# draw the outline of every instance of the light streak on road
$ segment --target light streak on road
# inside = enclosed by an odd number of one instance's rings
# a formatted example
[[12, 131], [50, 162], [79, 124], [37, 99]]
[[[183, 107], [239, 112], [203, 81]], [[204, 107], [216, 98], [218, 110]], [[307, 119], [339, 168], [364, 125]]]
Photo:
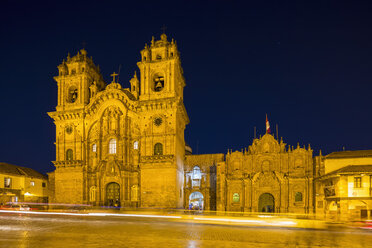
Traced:
[[179, 219], [182, 217], [180, 216], [158, 215], [151, 215], [131, 214], [122, 214], [102, 213], [72, 213], [52, 212], [42, 212], [22, 211], [2, 210], [0, 210], [0, 213], [10, 213], [21, 214], [19, 213], [26, 214], [45, 215], [59, 215], [78, 216], [112, 216], [131, 217], [135, 217], [154, 218], [164, 218], [175, 219]]

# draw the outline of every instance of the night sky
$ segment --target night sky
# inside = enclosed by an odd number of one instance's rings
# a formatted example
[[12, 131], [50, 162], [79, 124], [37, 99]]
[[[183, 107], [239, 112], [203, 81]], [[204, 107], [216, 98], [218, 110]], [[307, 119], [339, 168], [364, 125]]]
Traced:
[[57, 103], [57, 86], [53, 78], [57, 73], [57, 67], [70, 51], [73, 56], [84, 46], [95, 63], [99, 64], [106, 82], [111, 82], [110, 74], [121, 66], [120, 81], [123, 87], [129, 87], [129, 81], [135, 70], [139, 71], [136, 65], [140, 58], [140, 51], [153, 35], [158, 40], [164, 25], [169, 39], [174, 38], [178, 43], [187, 86], [184, 92], [185, 105], [191, 121], [185, 132], [186, 142], [191, 145], [195, 153], [226, 153], [227, 149], [239, 150], [251, 144], [256, 125], [258, 136], [265, 133], [265, 114], [267, 113], [273, 132], [278, 123], [280, 136], [288, 144], [293, 146], [310, 144], [316, 154], [322, 149], [323, 154], [343, 150], [372, 149], [371, 81], [372, 75], [372, 1], [309, 1], [305, 4], [300, 1], [245, 1], [240, 3], [235, 1], [178, 1], [163, 3], [156, 1], [133, 1], [129, 4], [125, 1], [90, 1], [82, 3], [65, 1], [49, 1], [38, 4], [34, 1], [1, 1], [0, 14], [0, 72], [1, 76], [0, 105], [0, 161], [33, 168], [43, 172], [54, 171], [51, 161], [55, 160], [55, 127], [47, 112], [54, 111]]

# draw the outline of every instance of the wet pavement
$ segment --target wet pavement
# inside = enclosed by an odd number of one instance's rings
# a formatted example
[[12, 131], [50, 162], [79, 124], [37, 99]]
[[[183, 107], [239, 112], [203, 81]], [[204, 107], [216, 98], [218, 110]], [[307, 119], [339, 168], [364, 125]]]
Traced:
[[168, 248], [175, 247], [283, 247], [371, 247], [372, 241], [372, 231], [339, 228], [332, 230], [320, 230], [256, 227], [204, 224], [188, 222], [182, 222], [170, 219], [105, 216], [77, 216], [31, 215], [7, 213], [0, 213], [0, 247], [164, 247]]

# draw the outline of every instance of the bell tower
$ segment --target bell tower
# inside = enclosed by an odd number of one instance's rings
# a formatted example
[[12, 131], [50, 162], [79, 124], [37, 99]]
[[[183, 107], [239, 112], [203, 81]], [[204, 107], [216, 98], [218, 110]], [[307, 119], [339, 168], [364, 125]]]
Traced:
[[183, 89], [185, 85], [185, 81], [183, 77], [183, 72], [178, 51], [177, 46], [173, 39], [169, 42], [166, 35], [162, 34], [160, 40], [155, 41], [154, 36], [152, 39], [151, 46], [145, 45], [145, 48], [141, 52], [141, 61], [137, 63], [141, 73], [141, 77], [140, 79], [141, 83], [140, 100], [146, 100], [163, 98], [168, 97], [178, 97], [183, 98]]
[[87, 105], [92, 94], [91, 89], [96, 87], [97, 91], [101, 90], [104, 86], [103, 78], [99, 72], [99, 67], [95, 66], [91, 58], [87, 58], [87, 53], [85, 49], [81, 49], [76, 55], [71, 58], [69, 53], [66, 59], [58, 67], [59, 72], [58, 76], [53, 77], [58, 85], [58, 104], [56, 108], [59, 111], [80, 109]]
[[162, 34], [159, 41], [152, 38], [150, 47], [146, 44], [144, 49], [141, 52], [141, 61], [137, 63], [140, 70], [140, 75], [139, 110], [142, 132], [140, 143], [141, 205], [143, 207], [177, 208], [183, 207], [184, 200], [183, 191], [185, 150], [184, 131], [186, 126], [189, 122], [188, 116], [183, 101], [183, 89], [185, 86], [185, 82], [179, 54], [176, 44], [173, 40], [169, 42], [166, 35]]

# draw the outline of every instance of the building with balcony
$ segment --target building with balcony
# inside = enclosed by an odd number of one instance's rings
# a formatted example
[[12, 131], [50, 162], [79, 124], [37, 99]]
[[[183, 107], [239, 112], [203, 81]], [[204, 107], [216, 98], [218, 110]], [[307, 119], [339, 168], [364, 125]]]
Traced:
[[317, 159], [323, 169], [324, 173], [316, 178], [316, 212], [318, 216], [322, 216], [327, 219], [338, 220], [346, 220], [367, 219], [372, 217], [372, 150], [364, 150], [360, 151], [350, 151], [334, 152], [324, 157], [320, 155]]

